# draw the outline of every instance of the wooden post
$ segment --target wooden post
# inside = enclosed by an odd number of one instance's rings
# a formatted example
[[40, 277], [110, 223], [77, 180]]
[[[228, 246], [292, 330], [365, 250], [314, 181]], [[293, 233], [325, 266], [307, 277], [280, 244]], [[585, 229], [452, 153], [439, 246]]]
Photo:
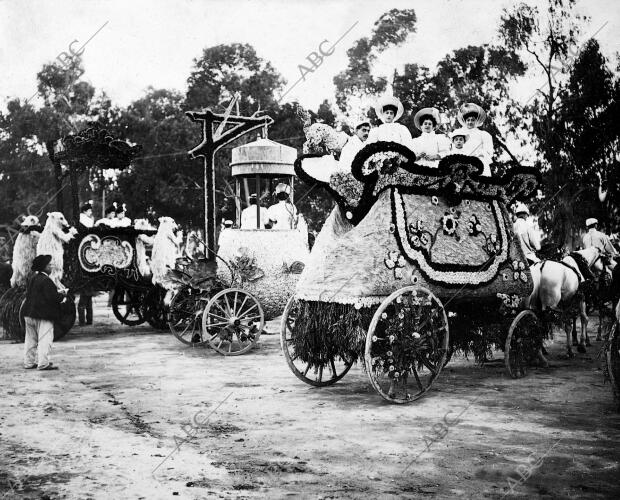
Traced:
[[261, 199], [260, 182], [260, 176], [257, 174], [255, 177], [256, 202], [257, 211], [256, 220], [256, 228], [260, 230], [260, 210], [261, 206], [260, 203]]
[[235, 206], [236, 210], [235, 214], [236, 220], [236, 227], [240, 229], [241, 223], [241, 205], [240, 190], [240, 186], [239, 179], [235, 177], [235, 186], [236, 184], [235, 193]]
[[[254, 129], [271, 124], [273, 120], [267, 116], [260, 116], [245, 117], [226, 114], [215, 114], [209, 109], [203, 112], [186, 112], [187, 116], [194, 121], [202, 122], [203, 139], [201, 143], [189, 152], [190, 157], [195, 158], [201, 155], [204, 159], [205, 235], [207, 242], [206, 256], [208, 260], [214, 261], [216, 257], [215, 206], [215, 181], [214, 162], [215, 154], [220, 148], [244, 135]], [[228, 123], [235, 126], [225, 131], [224, 125]], [[221, 124], [217, 133], [214, 133], [214, 127], [217, 123]]]
[[78, 177], [76, 169], [73, 165], [69, 164], [69, 170], [71, 189], [71, 196], [72, 216], [71, 220], [73, 225], [77, 226], [79, 219], [79, 207], [78, 188], [79, 190], [78, 181]]

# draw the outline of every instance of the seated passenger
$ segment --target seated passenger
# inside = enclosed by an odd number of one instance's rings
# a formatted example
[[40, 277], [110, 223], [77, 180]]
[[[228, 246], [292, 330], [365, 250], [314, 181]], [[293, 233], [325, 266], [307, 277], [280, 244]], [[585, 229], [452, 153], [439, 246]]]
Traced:
[[440, 123], [440, 118], [439, 111], [434, 108], [423, 108], [417, 112], [414, 118], [414, 125], [422, 132], [420, 136], [413, 139], [411, 148], [416, 155], [416, 163], [422, 165], [430, 167], [437, 167], [440, 159], [448, 154], [450, 146], [450, 142], [444, 134], [434, 132]]
[[376, 103], [375, 110], [377, 115], [383, 123], [378, 127], [372, 129], [369, 134], [367, 142], [370, 143], [381, 141], [386, 141], [399, 143], [410, 148], [412, 139], [409, 130], [403, 125], [395, 122], [402, 117], [404, 110], [402, 103], [396, 97], [390, 96], [385, 96]]
[[368, 138], [371, 128], [370, 123], [366, 117], [364, 117], [356, 122], [353, 136], [350, 137], [340, 153], [339, 168], [341, 170], [350, 171], [350, 167], [356, 154], [362, 149]]
[[93, 227], [94, 223], [92, 204], [92, 200], [90, 200], [83, 204], [80, 209], [79, 223], [86, 228], [90, 228]]
[[484, 170], [482, 175], [491, 176], [490, 166], [493, 154], [493, 141], [491, 135], [487, 132], [480, 130], [478, 127], [483, 124], [486, 118], [486, 114], [482, 108], [476, 104], [472, 103], [466, 103], [460, 107], [457, 117], [460, 124], [467, 129], [469, 136], [464, 148], [464, 154], [478, 157], [482, 162], [484, 166]]
[[130, 218], [126, 217], [126, 204], [122, 203], [117, 211], [116, 216], [115, 227], [128, 227], [132, 225], [132, 222]]
[[116, 218], [116, 212], [117, 210], [116, 203], [113, 204], [106, 208], [104, 214], [105, 212], [105, 217], [98, 220], [95, 224], [96, 227], [102, 226], [110, 228], [114, 227]]
[[249, 201], [250, 205], [241, 211], [241, 229], [265, 229], [265, 224], [269, 223], [269, 214], [267, 209], [263, 207], [260, 207], [260, 225], [257, 225], [257, 195], [254, 193], [250, 196]]
[[296, 228], [298, 215], [296, 207], [290, 202], [289, 197], [292, 190], [288, 184], [280, 183], [276, 187], [275, 194], [278, 202], [267, 209], [269, 213], [269, 218], [273, 223], [273, 229], [280, 230], [288, 230]]
[[465, 154], [464, 150], [464, 146], [468, 139], [469, 135], [466, 129], [462, 128], [454, 130], [450, 133], [451, 145], [451, 154]]

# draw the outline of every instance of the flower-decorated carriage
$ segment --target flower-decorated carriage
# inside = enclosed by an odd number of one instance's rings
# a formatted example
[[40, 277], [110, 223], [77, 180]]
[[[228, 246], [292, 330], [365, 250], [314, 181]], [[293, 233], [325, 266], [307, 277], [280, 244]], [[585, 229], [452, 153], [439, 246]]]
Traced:
[[380, 142], [365, 146], [356, 156], [349, 172], [338, 170], [326, 176], [324, 156], [310, 154], [299, 157], [295, 165], [298, 176], [319, 183], [333, 195], [338, 205], [323, 226], [294, 293], [287, 305], [281, 321], [281, 345], [292, 373], [305, 382], [317, 386], [333, 384], [345, 375], [355, 361], [362, 360], [373, 387], [389, 402], [406, 403], [421, 397], [431, 386], [455, 350], [473, 352], [477, 359], [484, 359], [495, 346], [504, 350], [506, 368], [512, 377], [521, 377], [540, 350], [545, 334], [534, 312], [520, 310], [522, 299], [532, 291], [531, 276], [518, 241], [514, 237], [506, 206], [516, 199], [525, 199], [535, 191], [540, 178], [535, 170], [517, 167], [501, 178], [482, 177], [483, 164], [475, 157], [453, 155], [442, 159], [438, 169], [416, 165], [414, 152], [399, 144]]
[[[169, 308], [169, 327], [176, 338], [189, 345], [207, 344], [222, 355], [239, 355], [248, 352], [256, 345], [267, 320], [279, 315], [293, 293], [308, 254], [308, 237], [305, 223], [282, 229], [265, 229], [269, 222], [267, 211], [258, 201], [241, 212], [241, 199], [249, 201], [253, 190], [257, 198], [264, 192], [273, 193], [275, 185], [283, 181], [289, 188], [292, 199], [294, 173], [293, 164], [297, 155], [296, 150], [273, 141], [263, 138], [232, 149], [231, 172], [235, 183], [236, 221], [226, 220], [219, 234], [217, 251], [208, 261], [208, 269], [199, 270], [194, 263], [181, 270], [171, 272], [170, 279], [184, 282], [175, 293]], [[265, 128], [271, 119], [264, 119]], [[228, 117], [229, 121], [242, 117]]]

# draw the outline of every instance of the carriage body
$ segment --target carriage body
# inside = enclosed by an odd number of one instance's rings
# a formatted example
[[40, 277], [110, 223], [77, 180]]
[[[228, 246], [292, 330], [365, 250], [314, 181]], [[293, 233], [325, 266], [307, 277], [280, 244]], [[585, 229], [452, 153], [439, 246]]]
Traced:
[[[506, 206], [514, 200], [529, 196], [538, 185], [538, 175], [534, 170], [517, 167], [500, 179], [482, 177], [482, 163], [476, 158], [459, 155], [444, 158], [437, 169], [415, 165], [415, 154], [400, 144], [379, 142], [367, 146], [357, 153], [350, 172], [337, 171], [328, 176], [320, 170], [324, 164], [320, 155], [304, 155], [297, 160], [296, 169], [299, 176], [321, 181], [339, 203], [319, 235], [282, 322], [282, 341], [285, 352], [291, 346], [295, 357], [316, 373], [328, 369], [335, 381], [334, 360], [341, 360], [346, 366], [361, 358], [371, 373], [379, 362], [393, 383], [410, 371], [413, 360], [405, 356], [397, 363], [395, 348], [373, 346], [373, 342], [392, 346], [401, 341], [410, 345], [401, 347], [411, 355], [419, 343], [433, 344], [433, 359], [426, 359], [439, 372], [450, 352], [459, 349], [482, 355], [492, 347], [504, 347], [511, 323], [532, 287], [532, 279], [520, 246], [512, 231], [512, 224]], [[294, 328], [287, 316], [294, 309]]]
[[78, 234], [65, 248], [63, 281], [74, 294], [82, 294], [93, 295], [99, 292], [113, 292], [111, 307], [115, 316], [123, 325], [134, 326], [146, 322], [159, 329], [167, 328], [163, 300], [165, 291], [152, 283], [149, 265], [149, 256], [153, 235], [157, 232], [152, 229], [138, 229], [132, 226], [122, 227], [109, 227], [104, 225], [87, 228], [81, 225]]

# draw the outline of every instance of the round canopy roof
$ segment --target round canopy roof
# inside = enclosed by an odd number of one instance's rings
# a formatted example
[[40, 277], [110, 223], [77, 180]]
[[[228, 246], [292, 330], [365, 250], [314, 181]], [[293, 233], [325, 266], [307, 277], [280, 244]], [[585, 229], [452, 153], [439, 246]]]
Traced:
[[253, 142], [234, 148], [232, 152], [231, 170], [233, 176], [248, 176], [261, 175], [282, 176], [295, 175], [293, 165], [297, 155], [297, 149], [269, 140], [261, 138]]

